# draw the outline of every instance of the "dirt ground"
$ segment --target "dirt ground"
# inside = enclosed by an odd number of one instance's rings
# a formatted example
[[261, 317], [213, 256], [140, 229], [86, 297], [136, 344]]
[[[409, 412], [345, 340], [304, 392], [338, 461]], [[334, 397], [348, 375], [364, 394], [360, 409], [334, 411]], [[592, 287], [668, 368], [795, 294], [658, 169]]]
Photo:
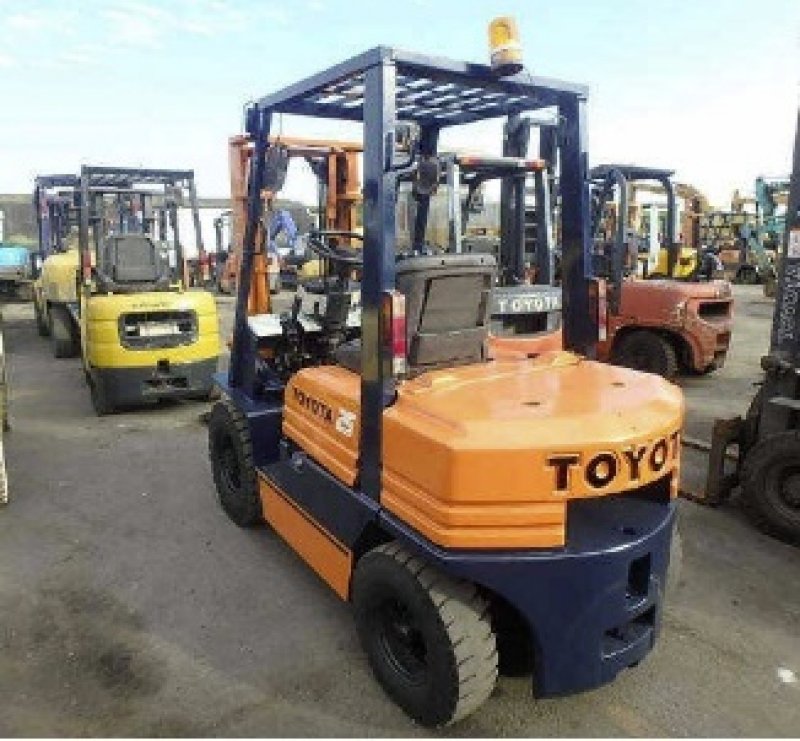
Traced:
[[[206, 429], [197, 421], [206, 404], [176, 404], [98, 419], [94, 417], [78, 360], [54, 360], [47, 343], [36, 335], [31, 305], [13, 304], [3, 308], [10, 363], [12, 426], [6, 446], [12, 501], [0, 514], [0, 736], [103, 735], [226, 735], [430, 735], [407, 720], [374, 683], [359, 647], [349, 609], [267, 528], [245, 533], [230, 523], [216, 505], [206, 451]], [[536, 702], [525, 679], [501, 679], [494, 695], [474, 717], [438, 735], [546, 736], [669, 735], [800, 735], [800, 551], [756, 532], [733, 505], [713, 510], [682, 500], [679, 512], [683, 554], [678, 586], [668, 602], [661, 640], [651, 657], [607, 687], [570, 698]], [[745, 412], [761, 355], [767, 346], [772, 305], [756, 287], [739, 287], [732, 353], [726, 367], [713, 375], [683, 380], [688, 408], [687, 433], [707, 440], [714, 417]], [[703, 455], [687, 450], [684, 469], [687, 482], [702, 479]], [[224, 326], [230, 327], [231, 301], [220, 299]]]

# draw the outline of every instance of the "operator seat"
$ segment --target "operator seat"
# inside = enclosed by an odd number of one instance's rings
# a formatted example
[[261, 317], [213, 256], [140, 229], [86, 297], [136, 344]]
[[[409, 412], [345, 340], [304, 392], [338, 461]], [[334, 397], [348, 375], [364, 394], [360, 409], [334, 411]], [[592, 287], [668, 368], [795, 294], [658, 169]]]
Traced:
[[[414, 376], [431, 369], [480, 362], [485, 358], [485, 345], [488, 335], [488, 311], [489, 296], [496, 269], [496, 262], [493, 256], [480, 254], [443, 254], [435, 256], [418, 256], [401, 259], [396, 266], [396, 288], [406, 297], [407, 356], [408, 376]], [[357, 373], [361, 371], [361, 339], [340, 345], [333, 355], [337, 363]]]
[[110, 235], [104, 239], [98, 254], [97, 277], [98, 289], [102, 292], [124, 293], [167, 290], [170, 286], [170, 275], [169, 264], [164, 258], [160, 249], [150, 237], [139, 234]]

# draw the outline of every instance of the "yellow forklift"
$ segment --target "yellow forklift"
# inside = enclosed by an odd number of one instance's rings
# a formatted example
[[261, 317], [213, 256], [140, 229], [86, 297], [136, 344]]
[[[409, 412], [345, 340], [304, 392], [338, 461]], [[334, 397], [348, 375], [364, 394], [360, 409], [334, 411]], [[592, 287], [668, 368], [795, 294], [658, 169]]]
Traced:
[[[586, 88], [529, 75], [502, 51], [494, 67], [378, 47], [257, 100], [245, 116], [253, 151], [249, 167], [247, 216], [229, 372], [216, 376], [223, 395], [209, 417], [209, 454], [220, 505], [235, 524], [248, 527], [266, 521], [344, 601], [352, 602], [359, 636], [375, 676], [390, 697], [415, 720], [430, 727], [452, 723], [475, 711], [492, 694], [498, 671], [525, 664], [538, 697], [558, 696], [597, 687], [643, 659], [654, 646], [659, 629], [675, 513], [683, 407], [680, 389], [656, 376], [594, 362], [604, 284], [591, 276], [590, 207], [585, 125]], [[423, 244], [398, 253], [395, 197], [399, 181], [412, 174], [422, 220], [441, 169], [437, 142], [442, 129], [545, 109], [558, 111], [565, 349], [489, 361], [487, 307], [497, 268], [494, 256], [482, 254], [427, 254]], [[264, 270], [263, 190], [282, 191], [289, 153], [269, 136], [281, 113], [362, 123], [364, 162], [364, 234], [317, 231], [307, 241], [329, 268], [319, 281], [299, 292], [287, 313], [271, 312]], [[494, 24], [495, 46], [518, 51], [507, 23]], [[343, 238], [362, 242], [363, 248], [342, 245]]]
[[[84, 166], [81, 170], [79, 196], [79, 247], [80, 251], [79, 302], [73, 315], [80, 339], [81, 356], [95, 411], [101, 416], [122, 407], [168, 398], [209, 398], [220, 349], [216, 303], [209, 291], [185, 290], [190, 281], [178, 227], [177, 211], [183, 187], [188, 185], [196, 229], [199, 225], [192, 171], [183, 171]], [[160, 190], [163, 208], [152, 210], [152, 200]]]

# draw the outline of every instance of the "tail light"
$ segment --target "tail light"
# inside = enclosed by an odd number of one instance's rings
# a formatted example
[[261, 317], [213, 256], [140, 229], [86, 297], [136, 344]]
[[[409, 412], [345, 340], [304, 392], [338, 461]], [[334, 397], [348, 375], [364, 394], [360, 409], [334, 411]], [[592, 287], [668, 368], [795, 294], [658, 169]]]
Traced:
[[405, 300], [405, 296], [397, 290], [385, 291], [383, 298], [381, 315], [382, 319], [382, 340], [391, 357], [391, 368], [393, 376], [401, 376], [405, 374], [407, 366], [407, 346]]
[[92, 268], [92, 263], [90, 254], [86, 252], [81, 252], [81, 266], [84, 279], [87, 282], [91, 280]]
[[607, 284], [605, 280], [601, 279], [591, 279], [589, 289], [590, 299], [596, 308], [596, 317], [598, 328], [598, 341], [602, 342], [607, 339], [608, 309], [608, 303]]

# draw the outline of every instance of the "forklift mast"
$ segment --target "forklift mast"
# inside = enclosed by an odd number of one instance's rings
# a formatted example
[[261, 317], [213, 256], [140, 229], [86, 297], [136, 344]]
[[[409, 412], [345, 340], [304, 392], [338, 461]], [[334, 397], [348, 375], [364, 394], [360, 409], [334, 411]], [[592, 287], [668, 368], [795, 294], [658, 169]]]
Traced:
[[796, 371], [800, 366], [800, 313], [797, 309], [800, 298], [800, 112], [799, 110], [793, 157], [793, 164], [790, 178], [786, 218], [786, 226], [782, 246], [780, 268], [772, 327], [769, 355], [763, 360], [769, 366], [778, 366]]
[[[270, 143], [284, 148], [288, 158], [302, 158], [308, 163], [318, 182], [319, 229], [353, 232], [357, 225], [356, 206], [362, 199], [358, 166], [358, 158], [363, 149], [361, 143], [288, 137], [273, 137]], [[240, 266], [248, 214], [248, 199], [251, 161], [255, 146], [251, 135], [230, 136], [228, 145], [231, 192], [230, 233], [230, 253], [228, 259], [237, 275], [241, 275]], [[264, 253], [266, 246], [263, 228], [259, 224], [257, 239], [258, 253], [255, 259], [256, 266], [251, 275], [248, 310], [250, 314], [267, 313], [270, 309], [270, 299], [267, 284], [267, 268]], [[272, 194], [264, 187], [260, 194], [263, 208], [271, 204]]]
[[673, 171], [630, 165], [609, 164], [597, 166], [592, 169], [591, 175], [596, 187], [596, 196], [593, 211], [593, 233], [596, 234], [601, 224], [604, 206], [614, 198], [614, 190], [618, 188], [620, 201], [616, 221], [616, 231], [615, 248], [612, 254], [611, 269], [611, 279], [614, 286], [619, 286], [623, 277], [624, 263], [624, 252], [627, 241], [627, 229], [628, 195], [632, 184], [637, 185], [643, 181], [654, 181], [662, 187], [667, 199], [666, 206], [667, 210], [664, 240], [668, 258], [667, 275], [672, 276], [676, 267], [680, 248], [675, 234], [676, 192], [672, 179]]
[[39, 256], [42, 261], [52, 253], [62, 251], [64, 247], [63, 242], [75, 220], [79, 178], [73, 175], [60, 174], [36, 176], [33, 198], [33, 202], [37, 223], [39, 250]]
[[[501, 203], [500, 284], [506, 286], [519, 285], [526, 281], [526, 258], [529, 244], [534, 243], [533, 265], [537, 284], [551, 285], [554, 277], [551, 224], [553, 182], [557, 163], [557, 132], [555, 126], [534, 121], [513, 113], [505, 122], [503, 133], [503, 156], [525, 159], [528, 155], [532, 127], [537, 126], [539, 134], [539, 155], [547, 169], [534, 171], [534, 186], [535, 210], [527, 208], [528, 180], [524, 175], [503, 178], [501, 185]], [[528, 224], [528, 214], [535, 214], [535, 224]], [[528, 235], [529, 229], [534, 229], [536, 234]]]
[[[157, 226], [159, 239], [163, 240], [168, 226], [173, 232], [178, 276], [185, 288], [191, 285], [191, 278], [180, 235], [178, 217], [178, 193], [187, 192], [193, 220], [198, 258], [197, 265], [201, 270], [205, 260], [205, 250], [202, 238], [198, 204], [193, 171], [95, 166], [82, 166], [79, 182], [80, 189], [77, 201], [79, 206], [79, 236], [83, 279], [87, 284], [91, 280], [92, 250], [96, 250], [105, 228], [105, 198], [113, 198], [116, 215], [113, 230], [122, 233], [140, 232], [154, 235]], [[153, 209], [153, 198], [162, 197], [163, 202], [158, 209]]]

